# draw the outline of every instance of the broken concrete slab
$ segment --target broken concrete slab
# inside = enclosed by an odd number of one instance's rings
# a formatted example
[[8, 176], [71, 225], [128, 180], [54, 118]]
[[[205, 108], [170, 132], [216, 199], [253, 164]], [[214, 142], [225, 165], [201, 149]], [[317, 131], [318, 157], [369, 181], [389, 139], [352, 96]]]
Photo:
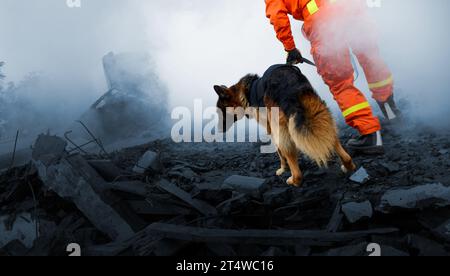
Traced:
[[347, 219], [350, 223], [355, 223], [365, 218], [371, 218], [373, 214], [373, 210], [372, 205], [369, 200], [361, 203], [352, 202], [346, 203], [342, 205], [342, 211], [345, 215]]
[[102, 176], [105, 181], [112, 182], [118, 180], [122, 175], [126, 174], [123, 170], [119, 168], [110, 160], [89, 160], [88, 162], [90, 166], [91, 166]]
[[223, 189], [232, 189], [238, 192], [251, 195], [256, 197], [260, 197], [263, 192], [267, 189], [267, 181], [264, 179], [252, 177], [248, 177], [237, 175], [233, 175], [225, 180], [222, 186]]
[[74, 203], [86, 216], [96, 228], [108, 235], [113, 240], [122, 240], [134, 235], [133, 227], [122, 217], [116, 208], [121, 209], [120, 201], [111, 194], [106, 188], [106, 183], [88, 163], [79, 154], [69, 155], [65, 151], [65, 141], [59, 137], [44, 135], [40, 135], [36, 143], [33, 153], [33, 161], [38, 171], [39, 176], [46, 187], [55, 192], [61, 197], [68, 199]]
[[360, 169], [353, 174], [350, 178], [351, 181], [361, 184], [365, 184], [366, 182], [370, 180], [370, 176], [369, 175], [364, 167], [361, 167]]
[[392, 234], [399, 230], [394, 228], [374, 229], [363, 231], [331, 233], [325, 231], [301, 230], [242, 230], [214, 229], [193, 227], [161, 223], [153, 223], [144, 230], [149, 235], [158, 235], [165, 238], [195, 242], [238, 244], [252, 244], [275, 245], [285, 245], [289, 246], [293, 244], [299, 244], [311, 246], [325, 246], [337, 243], [344, 242], [366, 237], [372, 235]]
[[106, 188], [117, 191], [124, 192], [144, 197], [146, 197], [148, 193], [147, 190], [146, 185], [147, 184], [140, 181], [121, 181], [117, 182], [109, 183], [106, 184]]
[[139, 160], [133, 169], [133, 172], [140, 174], [141, 174], [145, 173], [148, 169], [152, 169], [154, 171], [159, 171], [162, 167], [160, 160], [159, 154], [155, 152], [151, 151], [147, 151]]
[[197, 199], [193, 199], [190, 194], [183, 190], [178, 187], [172, 183], [166, 180], [162, 180], [156, 185], [160, 188], [169, 193], [182, 200], [204, 215], [217, 215], [218, 213], [215, 207], [214, 207], [203, 201]]
[[400, 189], [387, 191], [381, 198], [381, 202], [377, 210], [378, 210], [384, 213], [388, 213], [395, 209], [421, 209], [431, 207], [444, 207], [450, 205], [450, 188], [438, 183], [432, 184], [423, 185], [408, 189]]

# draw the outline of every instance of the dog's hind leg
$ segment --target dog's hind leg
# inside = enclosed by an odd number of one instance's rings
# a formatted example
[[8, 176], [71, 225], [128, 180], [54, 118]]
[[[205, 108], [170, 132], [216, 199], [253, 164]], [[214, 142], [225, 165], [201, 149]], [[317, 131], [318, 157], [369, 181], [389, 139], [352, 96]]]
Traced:
[[278, 154], [280, 158], [281, 165], [280, 169], [277, 170], [276, 175], [279, 176], [283, 175], [283, 174], [289, 170], [289, 166], [288, 165], [287, 160], [283, 155], [280, 150], [279, 148], [278, 150]]
[[289, 166], [287, 160], [282, 151], [280, 148], [280, 143], [284, 144], [287, 139], [288, 135], [286, 132], [285, 128], [280, 128], [280, 124], [275, 122], [273, 125], [273, 130], [272, 127], [272, 122], [273, 124], [272, 117], [272, 113], [271, 109], [267, 109], [267, 131], [270, 136], [271, 134], [271, 136], [277, 147], [277, 151], [280, 159], [281, 167], [276, 171], [276, 175], [279, 176], [283, 175], [285, 172], [289, 171]]
[[341, 168], [344, 173], [347, 173], [352, 172], [356, 170], [356, 166], [353, 161], [352, 158], [343, 147], [338, 138], [337, 140], [335, 149], [337, 154], [341, 160], [343, 165], [342, 166]]
[[302, 186], [301, 185], [303, 176], [299, 166], [298, 159], [298, 153], [296, 148], [294, 148], [294, 149], [285, 153], [286, 158], [291, 171], [292, 175], [287, 181], [287, 184], [290, 185], [298, 187]]
[[303, 176], [299, 166], [298, 159], [298, 151], [294, 143], [288, 136], [284, 136], [280, 144], [279, 150], [281, 154], [286, 160], [292, 174], [292, 176], [287, 180], [287, 184], [293, 186], [300, 187], [301, 185]]

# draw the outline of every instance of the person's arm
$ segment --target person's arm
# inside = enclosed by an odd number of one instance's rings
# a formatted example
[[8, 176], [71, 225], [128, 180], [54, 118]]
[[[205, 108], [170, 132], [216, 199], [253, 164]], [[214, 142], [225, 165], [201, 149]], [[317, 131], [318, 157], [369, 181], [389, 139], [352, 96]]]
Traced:
[[288, 15], [288, 11], [283, 1], [284, 0], [265, 0], [266, 4], [266, 16], [270, 19], [270, 23], [273, 25], [277, 35], [277, 38], [283, 43], [284, 47], [287, 52], [294, 50], [296, 47], [292, 33], [290, 21]]

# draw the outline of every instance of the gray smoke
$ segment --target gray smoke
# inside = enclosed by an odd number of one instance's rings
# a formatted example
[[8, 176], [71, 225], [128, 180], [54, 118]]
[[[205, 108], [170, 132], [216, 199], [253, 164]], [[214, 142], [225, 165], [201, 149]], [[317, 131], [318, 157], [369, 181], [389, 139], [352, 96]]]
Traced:
[[[108, 52], [139, 52], [148, 53], [154, 61], [154, 70], [168, 87], [171, 107], [182, 105], [191, 107], [195, 98], [203, 99], [205, 106], [214, 105], [216, 97], [212, 89], [213, 84], [231, 84], [247, 73], [261, 73], [272, 64], [284, 62], [285, 56], [282, 45], [277, 41], [272, 27], [265, 16], [264, 1], [260, 0], [184, 0], [125, 1], [117, 0], [81, 0], [81, 8], [69, 9], [65, 0], [0, 0], [1, 5], [0, 14], [0, 61], [6, 62], [2, 72], [7, 77], [2, 82], [4, 91], [8, 89], [8, 82], [13, 81], [16, 96], [28, 106], [9, 112], [26, 117], [19, 120], [18, 126], [27, 128], [27, 114], [39, 114], [43, 128], [58, 128], [75, 120], [99, 97], [108, 89], [103, 73], [102, 58]], [[450, 20], [448, 16], [450, 1], [438, 0], [426, 2], [415, 0], [381, 0], [381, 8], [374, 8], [369, 10], [378, 25], [382, 54], [393, 71], [396, 82], [396, 95], [406, 102], [408, 116], [419, 122], [440, 127], [447, 127], [450, 80], [447, 71], [450, 60], [450, 34], [447, 29]], [[331, 95], [314, 68], [302, 65], [302, 70], [339, 118], [339, 113]], [[309, 44], [301, 34], [301, 23], [292, 21], [294, 34], [298, 46], [309, 59]], [[356, 84], [371, 98], [364, 78], [360, 77]]]
[[[6, 61], [2, 71], [6, 77], [3, 81], [2, 100], [9, 103], [1, 110], [8, 122], [0, 140], [11, 140], [17, 129], [21, 130], [22, 137], [49, 130], [60, 135], [102, 95], [109, 89], [105, 76], [102, 61], [103, 56], [112, 50], [116, 53], [129, 52], [145, 53], [141, 56], [152, 56], [148, 40], [144, 32], [145, 19], [136, 5], [115, 0], [107, 1], [81, 1], [81, 8], [69, 8], [64, 0], [17, 1], [1, 0], [0, 21], [0, 36], [3, 40], [0, 44], [0, 61]], [[129, 64], [128, 68], [134, 69], [136, 76], [144, 71], [141, 62], [137, 61], [135, 65]], [[151, 63], [150, 71], [156, 72], [155, 65]]]

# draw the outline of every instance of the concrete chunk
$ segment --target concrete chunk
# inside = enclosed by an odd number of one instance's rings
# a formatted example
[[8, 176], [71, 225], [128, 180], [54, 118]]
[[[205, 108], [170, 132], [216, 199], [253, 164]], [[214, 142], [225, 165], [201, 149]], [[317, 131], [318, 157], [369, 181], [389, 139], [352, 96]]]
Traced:
[[193, 199], [190, 194], [181, 189], [174, 184], [168, 181], [163, 179], [156, 185], [160, 188], [180, 199], [186, 203], [187, 203], [195, 209], [201, 213], [205, 215], [217, 215], [218, 213], [215, 207], [214, 207], [203, 201], [197, 199]]
[[72, 201], [78, 208], [91, 222], [95, 227], [107, 235], [113, 240], [123, 240], [133, 236], [135, 232], [132, 228], [116, 209], [120, 201], [105, 189], [106, 183], [88, 163], [79, 155], [69, 155], [64, 151], [65, 145], [65, 141], [58, 137], [54, 137], [45, 135], [41, 135], [36, 143], [33, 155], [33, 161], [38, 171], [40, 178], [46, 187], [55, 192], [61, 197]]
[[160, 170], [161, 166], [158, 154], [152, 151], [147, 151], [140, 159], [133, 169], [134, 173], [144, 174], [147, 169], [151, 169], [155, 171]]
[[260, 196], [263, 191], [267, 188], [267, 183], [265, 179], [235, 175], [233, 175], [225, 180], [222, 186], [223, 189], [232, 189], [245, 194], [249, 194], [253, 196]]
[[420, 209], [434, 206], [435, 207], [445, 207], [450, 205], [450, 188], [446, 187], [439, 183], [440, 184], [431, 184], [419, 186], [409, 189], [402, 189], [387, 191], [382, 197], [380, 205], [378, 209], [385, 213], [389, 213], [393, 208], [408, 209]]
[[362, 184], [366, 183], [369, 179], [370, 181], [370, 177], [369, 175], [364, 167], [362, 167], [350, 177], [350, 180], [357, 183]]
[[111, 182], [115, 181], [120, 178], [121, 175], [126, 174], [122, 170], [115, 165], [111, 160], [89, 160], [88, 162], [90, 166], [92, 166], [106, 181]]
[[345, 215], [347, 219], [350, 223], [354, 223], [364, 218], [371, 218], [373, 214], [372, 204], [368, 201], [364, 201], [366, 202], [359, 203], [353, 202], [347, 203], [342, 205], [342, 211]]

